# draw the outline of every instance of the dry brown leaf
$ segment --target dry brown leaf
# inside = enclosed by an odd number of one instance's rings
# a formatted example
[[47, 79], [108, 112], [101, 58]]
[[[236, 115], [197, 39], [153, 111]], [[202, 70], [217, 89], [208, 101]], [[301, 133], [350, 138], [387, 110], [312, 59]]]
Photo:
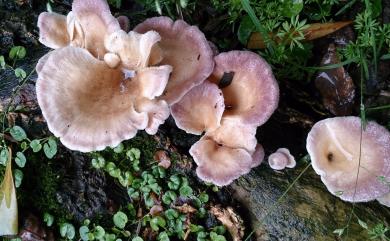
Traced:
[[234, 211], [232, 207], [222, 208], [221, 206], [217, 205], [211, 207], [210, 211], [227, 229], [231, 235], [233, 239], [233, 241], [240, 241], [243, 239], [245, 227], [244, 227], [242, 218], [237, 214]]
[[187, 203], [181, 206], [174, 206], [175, 209], [182, 213], [187, 214], [191, 213], [195, 213], [197, 210], [188, 204]]
[[[305, 36], [305, 40], [303, 41], [309, 41], [323, 37], [332, 33], [352, 23], [354, 21], [342, 21], [344, 22], [324, 23], [318, 23], [310, 24], [310, 25], [307, 29], [303, 30], [304, 36]], [[249, 39], [247, 46], [250, 49], [261, 49], [265, 48], [265, 45], [264, 40], [261, 34], [257, 32], [253, 33], [252, 33]], [[281, 39], [276, 37], [272, 32], [269, 36], [269, 37], [274, 39], [277, 43], [281, 42]]]

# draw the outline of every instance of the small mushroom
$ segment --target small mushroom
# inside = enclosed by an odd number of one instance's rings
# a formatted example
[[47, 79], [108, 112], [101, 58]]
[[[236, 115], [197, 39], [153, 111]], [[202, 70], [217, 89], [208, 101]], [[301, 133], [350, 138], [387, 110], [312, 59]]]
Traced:
[[211, 182], [219, 186], [229, 185], [233, 180], [249, 172], [252, 167], [259, 164], [258, 158], [259, 154], [252, 156], [247, 150], [240, 148], [232, 148], [224, 146], [218, 143], [211, 138], [206, 136], [204, 136], [190, 148], [190, 153], [198, 166], [196, 172], [199, 178], [207, 182]]
[[219, 127], [222, 115], [225, 108], [224, 102], [221, 90], [215, 84], [205, 80], [205, 82], [193, 88], [177, 103], [171, 106], [171, 112], [176, 124], [179, 128], [184, 130], [188, 133], [199, 135], [206, 131], [213, 131]]
[[[231, 51], [222, 53], [215, 57], [216, 66], [212, 75], [209, 79], [219, 85], [223, 85], [222, 90], [226, 108], [222, 118], [226, 119], [238, 119], [242, 124], [260, 126], [266, 122], [278, 106], [279, 94], [279, 87], [272, 73], [271, 68], [266, 61], [257, 54], [247, 51]], [[232, 74], [232, 77], [228, 84], [220, 83], [226, 73]]]
[[276, 152], [271, 154], [268, 159], [268, 162], [271, 168], [275, 170], [282, 170], [286, 168], [286, 167], [290, 168], [294, 168], [296, 166], [296, 162], [294, 156], [291, 155], [289, 150], [286, 148], [279, 148]]
[[122, 30], [126, 31], [124, 32], [129, 32], [130, 30], [130, 25], [129, 18], [126, 16], [120, 16], [116, 18], [118, 19], [117, 20]]
[[191, 26], [182, 20], [174, 21], [167, 17], [153, 17], [136, 26], [133, 30], [140, 33], [145, 33], [151, 30], [157, 31], [161, 37], [161, 41], [155, 50], [159, 52], [162, 56], [161, 64], [169, 65], [173, 67], [173, 71], [164, 94], [161, 98], [165, 100], [171, 105], [177, 102], [192, 88], [202, 83], [212, 72], [214, 67], [213, 54], [209, 44], [204, 35], [196, 26]]
[[321, 177], [321, 179], [331, 193], [338, 196], [343, 200], [353, 202], [360, 202], [369, 201], [378, 198], [390, 192], [389, 186], [379, 179], [381, 177], [390, 178], [390, 133], [386, 128], [372, 121], [367, 123], [364, 130], [360, 117], [336, 117], [323, 120], [316, 123], [308, 134], [306, 147], [311, 159], [313, 168]]

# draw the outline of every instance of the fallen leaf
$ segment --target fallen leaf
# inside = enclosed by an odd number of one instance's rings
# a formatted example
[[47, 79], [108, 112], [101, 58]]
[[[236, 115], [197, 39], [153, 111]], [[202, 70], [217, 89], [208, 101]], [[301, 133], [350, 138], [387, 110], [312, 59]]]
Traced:
[[[303, 33], [305, 37], [304, 41], [309, 41], [323, 37], [332, 33], [352, 23], [354, 21], [343, 21], [345, 22], [323, 23], [318, 23], [310, 24], [310, 25], [307, 29], [303, 30]], [[264, 39], [260, 33], [256, 32], [255, 32], [253, 33], [252, 33], [249, 39], [247, 46], [250, 49], [261, 49], [265, 48], [265, 44]], [[270, 32], [269, 37], [278, 43], [282, 41], [281, 39], [276, 37], [275, 33], [271, 33]], [[294, 29], [290, 30], [294, 32]]]

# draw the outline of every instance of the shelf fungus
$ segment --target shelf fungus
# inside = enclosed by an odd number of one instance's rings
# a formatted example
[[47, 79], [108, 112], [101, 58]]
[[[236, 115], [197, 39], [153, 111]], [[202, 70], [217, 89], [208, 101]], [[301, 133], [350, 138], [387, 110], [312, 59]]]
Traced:
[[361, 118], [357, 117], [339, 117], [331, 118], [320, 121], [314, 125], [307, 138], [307, 150], [311, 158], [313, 168], [331, 193], [346, 201], [355, 202], [364, 202], [380, 198], [390, 191], [388, 183], [390, 176], [390, 133], [386, 128], [372, 121], [366, 123], [365, 128], [362, 128]]
[[207, 40], [202, 32], [195, 26], [191, 26], [182, 20], [174, 21], [167, 17], [153, 17], [136, 26], [133, 30], [140, 33], [145, 33], [152, 30], [157, 31], [161, 37], [161, 41], [157, 44], [152, 51], [153, 59], [158, 59], [159, 54], [161, 57], [161, 63], [172, 66], [173, 70], [167, 86], [161, 99], [166, 100], [170, 106], [179, 101], [189, 90], [203, 82], [212, 72], [214, 67], [213, 52]]
[[278, 103], [279, 91], [277, 83], [268, 64], [259, 55], [246, 51], [232, 51], [225, 53], [221, 53], [215, 57], [215, 68], [211, 76], [202, 84], [192, 89], [178, 102], [171, 106], [172, 114], [178, 126], [187, 132], [200, 135], [205, 132], [203, 137], [191, 147], [190, 152], [198, 166], [197, 173], [200, 178], [220, 186], [227, 185], [242, 175], [246, 174], [254, 167], [260, 164], [264, 157], [264, 151], [261, 145], [257, 143], [256, 134], [256, 128], [266, 122], [276, 108]]
[[294, 156], [291, 155], [289, 150], [286, 148], [279, 148], [276, 152], [271, 154], [268, 158], [268, 162], [271, 168], [275, 170], [282, 170], [286, 168], [293, 168], [296, 166], [296, 162]]
[[[104, 0], [90, 0], [86, 1], [74, 0], [73, 9], [75, 33], [84, 35], [80, 44], [70, 44], [56, 49], [41, 58], [36, 67], [38, 75], [36, 86], [38, 102], [51, 132], [60, 139], [63, 144], [70, 149], [86, 152], [103, 149], [108, 146], [116, 146], [122, 141], [134, 137], [138, 130], [144, 130], [150, 134], [156, 134], [158, 127], [169, 117], [169, 105], [163, 100], [157, 100], [165, 88], [173, 68], [167, 65], [150, 66], [151, 50], [161, 38], [157, 32], [151, 31], [141, 34], [132, 31], [127, 33], [120, 28], [117, 19], [112, 17], [107, 4]], [[40, 28], [40, 34], [49, 34], [53, 33]], [[39, 21], [45, 21], [45, 17], [41, 17]], [[75, 39], [70, 35], [70, 40]], [[68, 34], [70, 28], [68, 23]], [[41, 23], [41, 27], [46, 25]]]

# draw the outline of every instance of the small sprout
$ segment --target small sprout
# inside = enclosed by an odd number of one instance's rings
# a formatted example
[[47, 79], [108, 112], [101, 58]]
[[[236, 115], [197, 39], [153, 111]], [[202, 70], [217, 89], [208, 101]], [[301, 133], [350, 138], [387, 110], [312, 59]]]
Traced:
[[74, 239], [75, 235], [75, 229], [73, 225], [69, 223], [63, 223], [61, 224], [60, 225], [60, 233], [61, 237], [66, 238], [72, 240]]
[[137, 236], [133, 238], [132, 241], [143, 241], [143, 239], [141, 237]]
[[113, 219], [115, 226], [121, 229], [124, 229], [128, 221], [128, 218], [126, 214], [120, 211], [118, 211], [113, 217]]
[[139, 149], [135, 148], [132, 148], [126, 152], [127, 157], [130, 158], [131, 161], [137, 160], [141, 159], [140, 158], [141, 153]]
[[21, 183], [22, 183], [23, 177], [24, 176], [22, 171], [18, 169], [16, 169], [14, 170], [15, 186], [16, 188], [20, 187]]
[[199, 196], [200, 201], [203, 203], [207, 203], [209, 199], [209, 197], [207, 193], [201, 193]]
[[44, 152], [47, 158], [51, 159], [56, 155], [57, 151], [57, 144], [55, 139], [51, 137], [52, 138], [49, 138], [48, 142], [44, 144], [43, 148], [44, 150]]
[[41, 145], [40, 141], [35, 139], [36, 140], [32, 140], [30, 143], [30, 146], [33, 151], [34, 153], [35, 151], [35, 153], [40, 151], [42, 149], [42, 145]]
[[11, 128], [10, 131], [11, 136], [17, 141], [24, 141], [22, 140], [27, 139], [27, 136], [24, 130], [19, 126], [15, 126]]

